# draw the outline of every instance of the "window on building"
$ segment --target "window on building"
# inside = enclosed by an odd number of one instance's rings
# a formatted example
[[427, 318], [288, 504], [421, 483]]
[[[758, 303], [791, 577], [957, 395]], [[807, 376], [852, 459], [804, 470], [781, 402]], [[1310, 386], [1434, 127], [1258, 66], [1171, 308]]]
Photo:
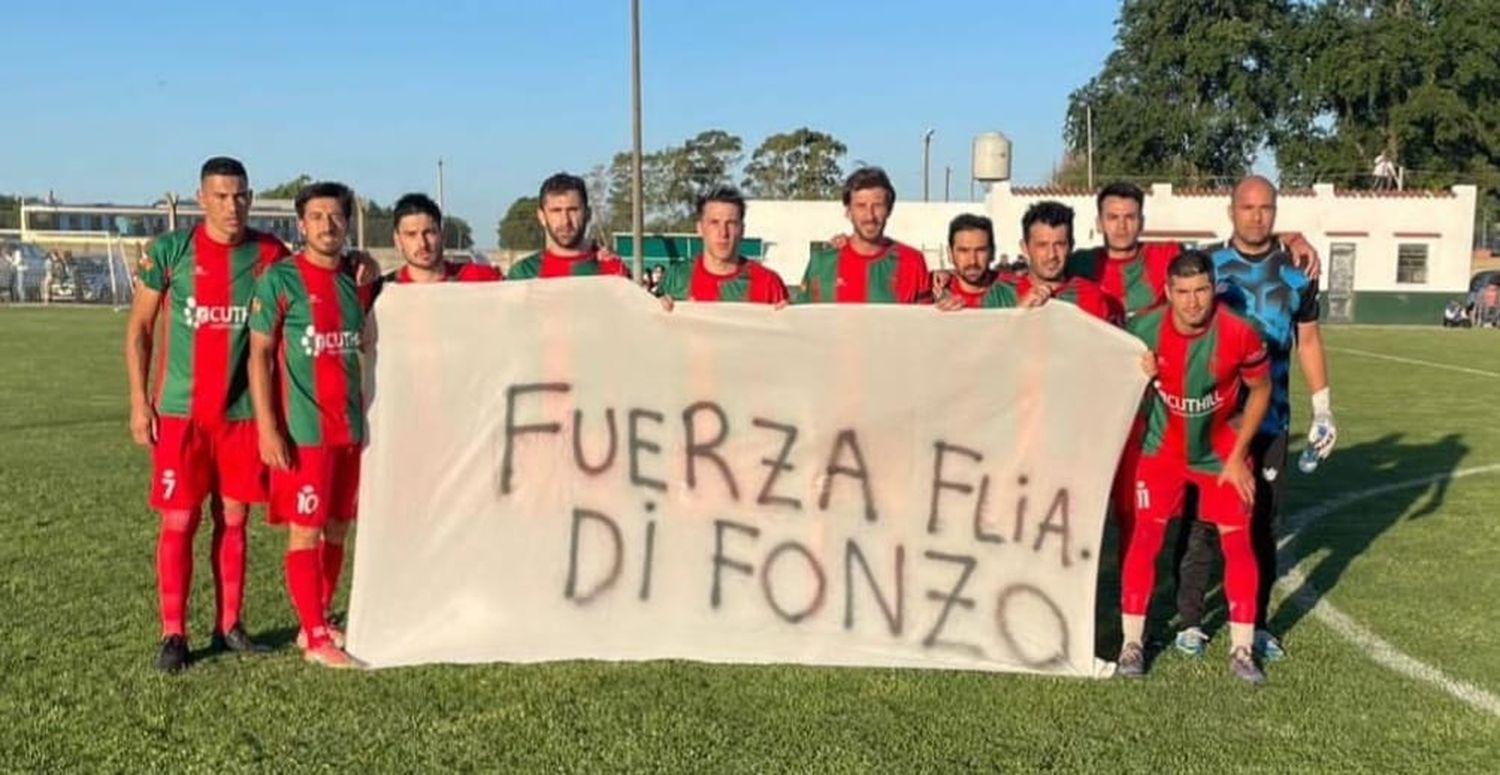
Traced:
[[1427, 280], [1428, 245], [1422, 244], [1399, 244], [1398, 248], [1397, 283], [1404, 284], [1425, 284]]

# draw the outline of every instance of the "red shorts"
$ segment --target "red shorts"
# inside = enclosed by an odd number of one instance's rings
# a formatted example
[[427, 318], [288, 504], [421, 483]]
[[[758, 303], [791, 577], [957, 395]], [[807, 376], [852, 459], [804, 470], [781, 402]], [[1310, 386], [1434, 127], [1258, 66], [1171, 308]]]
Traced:
[[266, 502], [266, 469], [259, 457], [257, 429], [253, 420], [235, 420], [209, 425], [189, 418], [163, 415], [158, 417], [156, 443], [152, 446], [153, 474], [148, 503], [155, 509], [198, 509], [209, 493], [218, 493], [225, 499], [246, 503]]
[[1251, 521], [1252, 505], [1244, 501], [1232, 484], [1216, 482], [1219, 475], [1190, 469], [1182, 459], [1141, 454], [1135, 468], [1134, 487], [1136, 519], [1167, 521], [1181, 513], [1186, 487], [1192, 484], [1198, 491], [1198, 518], [1221, 527], [1247, 527]]
[[1139, 460], [1142, 454], [1141, 445], [1144, 425], [1138, 418], [1133, 424], [1124, 447], [1111, 485], [1110, 498], [1111, 511], [1114, 517], [1123, 527], [1128, 528], [1135, 511], [1135, 475]]
[[292, 451], [293, 463], [289, 470], [271, 470], [269, 520], [271, 524], [291, 523], [303, 527], [323, 527], [329, 519], [349, 521], [356, 517], [361, 448], [355, 444], [334, 446], [294, 447]]

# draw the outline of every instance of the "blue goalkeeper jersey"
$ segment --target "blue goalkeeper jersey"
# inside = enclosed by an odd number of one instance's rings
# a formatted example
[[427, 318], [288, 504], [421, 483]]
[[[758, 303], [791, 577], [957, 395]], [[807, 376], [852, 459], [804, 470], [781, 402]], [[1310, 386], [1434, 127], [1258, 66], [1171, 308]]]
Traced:
[[[1204, 248], [1213, 258], [1219, 300], [1253, 323], [1266, 343], [1270, 359], [1272, 387], [1272, 401], [1259, 433], [1281, 435], [1290, 428], [1290, 379], [1291, 357], [1296, 346], [1298, 324], [1317, 321], [1319, 317], [1318, 286], [1304, 272], [1293, 265], [1290, 255], [1279, 244], [1263, 254], [1244, 254], [1229, 243], [1219, 243]], [[1240, 402], [1244, 401], [1249, 388], [1242, 388]]]

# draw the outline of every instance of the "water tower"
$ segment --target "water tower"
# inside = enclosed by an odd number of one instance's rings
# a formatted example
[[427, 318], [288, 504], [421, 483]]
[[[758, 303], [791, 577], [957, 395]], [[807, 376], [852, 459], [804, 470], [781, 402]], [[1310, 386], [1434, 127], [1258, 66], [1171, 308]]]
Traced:
[[1007, 181], [1011, 178], [1011, 164], [1012, 142], [1006, 135], [998, 132], [986, 132], [975, 136], [972, 145], [972, 178], [987, 185]]

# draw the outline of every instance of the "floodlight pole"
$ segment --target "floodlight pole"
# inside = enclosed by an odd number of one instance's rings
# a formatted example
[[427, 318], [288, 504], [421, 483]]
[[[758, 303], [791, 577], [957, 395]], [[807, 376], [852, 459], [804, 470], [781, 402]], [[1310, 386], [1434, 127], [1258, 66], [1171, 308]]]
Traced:
[[632, 61], [631, 65], [632, 93], [632, 264], [634, 277], [638, 281], [643, 277], [643, 230], [642, 130], [641, 84], [640, 61], [640, 0], [631, 0], [632, 45]]

